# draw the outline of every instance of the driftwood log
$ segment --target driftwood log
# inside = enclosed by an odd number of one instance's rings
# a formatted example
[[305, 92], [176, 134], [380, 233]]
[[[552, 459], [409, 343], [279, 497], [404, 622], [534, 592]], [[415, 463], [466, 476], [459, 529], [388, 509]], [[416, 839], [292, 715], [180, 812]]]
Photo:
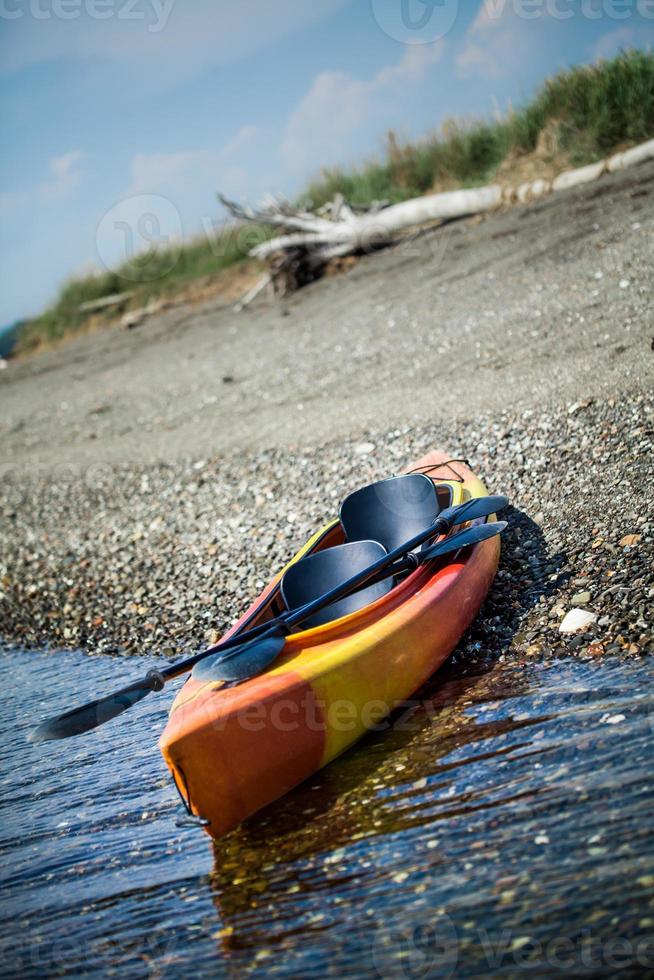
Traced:
[[405, 229], [437, 220], [448, 220], [493, 209], [501, 203], [502, 193], [498, 186], [425, 196], [390, 206], [385, 202], [374, 202], [366, 207], [353, 207], [340, 195], [315, 213], [294, 208], [286, 201], [274, 200], [256, 209], [242, 206], [221, 195], [218, 199], [239, 222], [248, 221], [280, 229], [282, 234], [262, 242], [251, 249], [249, 254], [268, 263], [269, 271], [236, 306], [242, 310], [270, 281], [277, 293], [283, 294], [297, 289], [320, 276], [329, 262], [335, 258], [368, 252], [393, 244]]
[[437, 221], [446, 221], [491, 211], [502, 205], [525, 202], [597, 179], [605, 173], [623, 169], [654, 158], [654, 139], [588, 166], [564, 172], [552, 180], [539, 179], [508, 188], [497, 185], [428, 195], [392, 205], [382, 201], [363, 207], [350, 205], [341, 194], [314, 213], [294, 207], [287, 201], [271, 199], [258, 208], [242, 206], [221, 195], [218, 199], [239, 222], [253, 222], [279, 230], [280, 234], [255, 245], [248, 254], [268, 263], [268, 271], [237, 304], [237, 309], [243, 309], [271, 282], [275, 292], [283, 294], [297, 289], [321, 275], [330, 261], [340, 257], [365, 253], [394, 244], [407, 229]]

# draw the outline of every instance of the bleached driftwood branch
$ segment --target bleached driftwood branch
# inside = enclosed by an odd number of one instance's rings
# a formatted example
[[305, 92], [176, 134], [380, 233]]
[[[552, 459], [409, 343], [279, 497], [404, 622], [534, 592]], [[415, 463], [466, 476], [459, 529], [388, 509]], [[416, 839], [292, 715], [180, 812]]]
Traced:
[[293, 208], [286, 200], [270, 200], [258, 208], [245, 207], [219, 194], [219, 199], [237, 220], [254, 222], [281, 229], [284, 233], [253, 247], [249, 254], [269, 264], [269, 279], [259, 281], [234, 307], [242, 311], [271, 280], [276, 293], [283, 294], [296, 289], [318, 277], [330, 261], [337, 258], [385, 247], [394, 242], [404, 229], [436, 220], [445, 220], [494, 208], [501, 202], [501, 188], [495, 187], [431, 195], [390, 206], [385, 202], [375, 202], [366, 208], [354, 208], [340, 194], [314, 214], [305, 210]]
[[240, 311], [250, 304], [272, 281], [272, 276], [270, 272], [267, 272], [257, 280], [257, 282], [247, 291], [235, 305], [234, 308], [236, 311]]
[[338, 254], [363, 250], [386, 244], [398, 233], [408, 227], [436, 220], [445, 220], [490, 210], [502, 202], [502, 190], [498, 185], [479, 189], [454, 191], [417, 198], [360, 215], [356, 214], [346, 202], [332, 202], [331, 214], [336, 217], [328, 219], [305, 212], [292, 210], [285, 202], [256, 209], [242, 207], [220, 195], [220, 200], [236, 218], [282, 227], [290, 233], [263, 242], [253, 248], [249, 254], [264, 260], [277, 252], [291, 249], [302, 248], [319, 251], [323, 249], [331, 256], [335, 247]]
[[523, 183], [519, 187], [506, 189], [504, 193], [505, 202], [510, 203], [516, 200], [522, 203], [538, 198], [550, 193], [568, 189], [599, 179], [604, 173], [612, 173], [641, 163], [654, 158], [654, 139], [600, 161], [580, 168], [564, 171], [550, 181], [541, 178]]
[[134, 295], [134, 291], [124, 291], [126, 292], [117, 293], [84, 302], [78, 306], [78, 311], [84, 313], [90, 313], [102, 311], [114, 307], [122, 307]]
[[233, 202], [222, 194], [218, 194], [218, 199], [236, 219], [243, 221], [250, 221], [273, 226], [278, 226], [299, 231], [318, 234], [328, 228], [330, 222], [309, 212], [293, 209], [285, 200], [273, 201], [267, 205], [256, 209]]
[[271, 273], [265, 283], [262, 279], [237, 305], [240, 310], [271, 281], [278, 292], [294, 289], [316, 277], [331, 259], [391, 245], [405, 229], [437, 221], [445, 221], [490, 211], [501, 205], [527, 201], [597, 179], [606, 172], [613, 172], [654, 158], [654, 139], [645, 143], [588, 166], [564, 172], [552, 180], [539, 179], [526, 182], [518, 187], [503, 188], [498, 185], [428, 195], [389, 206], [384, 202], [375, 202], [366, 208], [351, 206], [340, 193], [315, 213], [296, 208], [284, 200], [270, 199], [257, 209], [242, 206], [221, 195], [219, 199], [235, 218], [241, 221], [251, 221], [281, 229], [283, 233], [252, 248], [249, 254], [269, 263]]

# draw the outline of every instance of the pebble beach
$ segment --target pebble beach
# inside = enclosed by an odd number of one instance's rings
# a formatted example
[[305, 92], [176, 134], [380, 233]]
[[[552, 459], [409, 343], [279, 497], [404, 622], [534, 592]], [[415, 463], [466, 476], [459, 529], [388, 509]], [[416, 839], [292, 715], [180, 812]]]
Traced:
[[[8, 482], [3, 487], [3, 554], [12, 556], [3, 573], [4, 632], [15, 642], [29, 646], [79, 646], [97, 653], [153, 652], [165, 658], [215, 642], [271, 576], [314, 530], [336, 514], [339, 502], [350, 489], [403, 469], [444, 438], [438, 426], [421, 426], [380, 433], [369, 429], [355, 439], [332, 441], [314, 449], [267, 449], [247, 457], [162, 465], [114, 467], [107, 481], [93, 485], [66, 475], [28, 487]], [[651, 620], [654, 463], [654, 398], [644, 392], [632, 392], [628, 399], [576, 402], [557, 410], [504, 413], [460, 424], [445, 439], [452, 458], [467, 458], [493, 491], [507, 494], [511, 501], [500, 570], [485, 608], [461, 648], [467, 655], [493, 657], [504, 654], [530, 657], [547, 653], [594, 657], [612, 654], [635, 656], [654, 651]], [[586, 628], [567, 633], [564, 620], [571, 610], [583, 611]]]
[[652, 557], [654, 297], [652, 269], [654, 165], [644, 165], [542, 202], [430, 232], [395, 250], [366, 257], [349, 273], [322, 281], [284, 301], [264, 300], [243, 314], [211, 304], [160, 315], [136, 331], [104, 330], [12, 364], [1, 376], [3, 476], [0, 486], [1, 631], [4, 641], [26, 647], [82, 648], [92, 653], [154, 653], [165, 658], [212, 643], [313, 531], [333, 517], [344, 494], [367, 482], [402, 470], [436, 446], [468, 460], [493, 492], [507, 493], [512, 505], [499, 574], [484, 610], [461, 648], [469, 655], [639, 656], [652, 649]]

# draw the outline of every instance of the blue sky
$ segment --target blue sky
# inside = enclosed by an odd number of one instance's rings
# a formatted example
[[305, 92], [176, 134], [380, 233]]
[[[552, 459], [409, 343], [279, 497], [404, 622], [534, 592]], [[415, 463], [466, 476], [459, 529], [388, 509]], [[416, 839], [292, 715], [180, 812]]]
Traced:
[[409, 137], [438, 126], [446, 117], [489, 115], [526, 99], [545, 76], [564, 66], [610, 56], [625, 46], [649, 47], [654, 41], [654, 0], [414, 0], [0, 0], [0, 119], [3, 131], [0, 171], [1, 270], [0, 323], [41, 310], [69, 274], [119, 261], [146, 230], [134, 224], [142, 212], [156, 214], [159, 235], [191, 235], [222, 216], [215, 191], [256, 202], [266, 191], [294, 193], [323, 165], [352, 163], [377, 152], [389, 126]]

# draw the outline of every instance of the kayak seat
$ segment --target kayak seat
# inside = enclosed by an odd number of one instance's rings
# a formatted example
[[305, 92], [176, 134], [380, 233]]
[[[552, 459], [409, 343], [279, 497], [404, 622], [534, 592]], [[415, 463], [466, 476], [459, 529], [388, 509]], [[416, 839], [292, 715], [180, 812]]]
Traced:
[[[378, 542], [370, 539], [342, 544], [316, 552], [296, 562], [288, 568], [281, 580], [281, 593], [287, 610], [294, 610], [315, 599], [341, 584], [385, 555], [387, 550]], [[362, 589], [331, 604], [303, 621], [302, 626], [306, 628], [320, 625], [349, 614], [385, 595], [394, 585], [392, 577]]]
[[351, 493], [343, 502], [340, 509], [340, 519], [347, 540], [351, 542], [371, 539], [382, 544], [388, 553], [434, 523], [440, 510], [436, 489], [429, 477], [417, 472], [398, 476], [373, 483]]

